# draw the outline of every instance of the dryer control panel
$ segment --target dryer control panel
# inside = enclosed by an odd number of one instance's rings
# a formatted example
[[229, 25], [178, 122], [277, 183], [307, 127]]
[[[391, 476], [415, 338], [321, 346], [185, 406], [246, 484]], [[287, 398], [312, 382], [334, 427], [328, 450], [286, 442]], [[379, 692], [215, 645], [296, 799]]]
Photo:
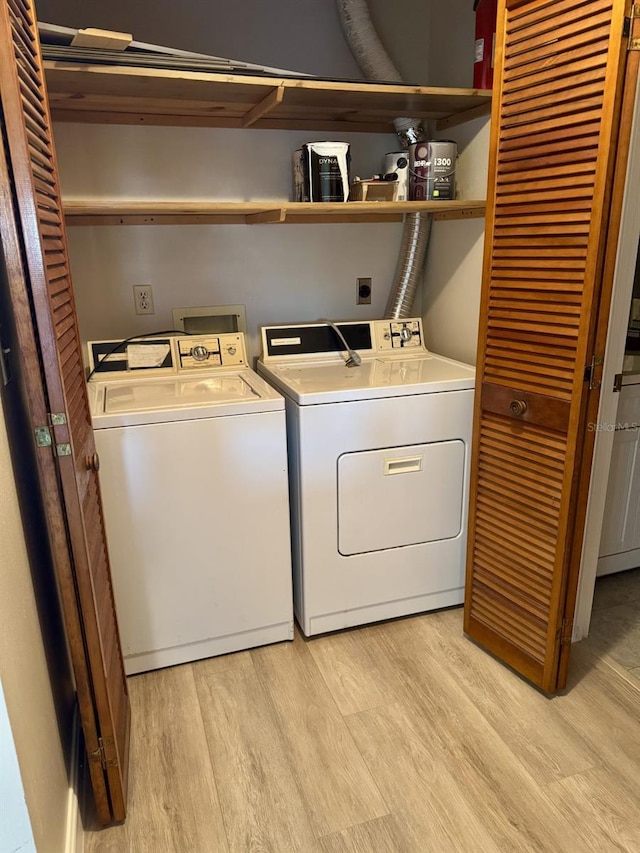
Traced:
[[293, 360], [301, 357], [326, 360], [345, 350], [345, 344], [364, 358], [393, 355], [405, 356], [410, 352], [416, 356], [426, 352], [421, 318], [408, 318], [396, 320], [352, 321], [334, 323], [324, 320], [315, 323], [278, 326], [266, 326], [262, 328], [262, 361], [266, 363], [273, 361]]
[[379, 321], [375, 323], [376, 333], [376, 341], [379, 350], [386, 351], [400, 349], [418, 348], [422, 346], [422, 331], [420, 319], [401, 320]]

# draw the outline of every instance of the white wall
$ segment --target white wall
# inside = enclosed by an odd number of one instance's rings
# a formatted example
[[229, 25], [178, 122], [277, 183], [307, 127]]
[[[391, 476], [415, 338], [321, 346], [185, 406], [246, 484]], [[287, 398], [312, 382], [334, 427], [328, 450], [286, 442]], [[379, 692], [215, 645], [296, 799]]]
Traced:
[[[35, 597], [20, 516], [3, 411], [0, 405], [0, 557], [0, 674], [33, 832], [39, 853], [60, 853], [64, 848], [69, 787]], [[0, 809], [4, 823], [6, 805], [3, 798]], [[1, 776], [10, 771], [2, 765]], [[2, 851], [22, 848], [1, 847]]]
[[13, 736], [8, 717], [3, 688], [0, 680], [0, 800], [2, 811], [2, 818], [0, 822], [0, 851], [21, 851], [21, 853], [36, 853], [36, 849], [25, 799], [25, 795], [19, 768]]
[[[428, 345], [432, 350], [465, 362], [475, 364], [476, 360], [484, 236], [484, 218], [434, 222], [425, 273], [423, 292], [423, 317]], [[436, 136], [455, 140], [458, 145], [459, 160], [456, 174], [459, 198], [481, 199], [486, 197], [490, 121], [487, 117], [452, 128]]]
[[[69, 228], [72, 269], [82, 338], [121, 337], [170, 327], [172, 307], [245, 303], [253, 356], [258, 354], [257, 328], [266, 323], [313, 320], [326, 315], [339, 319], [366, 319], [382, 316], [395, 270], [402, 228], [396, 224], [343, 225], [117, 227]], [[64, 197], [285, 199], [291, 196], [291, 152], [303, 142], [326, 137], [321, 133], [109, 126], [56, 125], [54, 130]], [[146, 16], [141, 12], [148, 4], [91, 4], [90, 20], [85, 3], [40, 1], [39, 16], [56, 23], [110, 26], [133, 31], [138, 38], [324, 74], [360, 76], [344, 42], [333, 0], [254, 2], [243, 8], [242, 26], [226, 4], [215, 3], [215, 28], [207, 27], [213, 13], [195, 0], [180, 5], [180, 21], [164, 5]], [[403, 0], [393, 7], [378, 0], [371, 5], [375, 21], [388, 35], [391, 49], [410, 37], [411, 41], [397, 60], [402, 72], [426, 83], [430, 4]], [[351, 143], [352, 173], [364, 176], [380, 171], [383, 154], [398, 147], [395, 135], [341, 134], [340, 138]], [[134, 314], [132, 285], [152, 284], [156, 314], [141, 318]], [[374, 280], [371, 306], [356, 306], [355, 278], [368, 275]], [[256, 52], [256, 30], [261, 30], [261, 53]], [[297, 61], [302, 43], [305, 65]]]
[[[476, 361], [484, 233], [484, 218], [466, 220], [434, 222], [425, 273], [422, 302], [426, 336], [430, 349], [474, 365]], [[472, 86], [475, 19], [471, 13], [472, 3], [467, 0], [448, 0], [432, 6], [432, 38], [430, 42], [429, 70], [432, 85], [455, 86]], [[486, 198], [490, 123], [487, 116], [434, 134], [436, 138], [455, 140], [458, 146], [459, 159], [456, 173], [458, 198], [481, 199]]]
[[[382, 316], [395, 269], [401, 236], [400, 225], [341, 225], [117, 227], [71, 228], [69, 234], [73, 277], [83, 340], [117, 337], [170, 328], [172, 307], [235, 303], [246, 304], [252, 354], [258, 355], [257, 328], [268, 323], [313, 320], [326, 315], [339, 319], [366, 319]], [[65, 197], [278, 199], [290, 198], [290, 153], [302, 143], [325, 135], [290, 132], [58, 124], [54, 130]], [[155, 5], [153, 14], [143, 14], [149, 3], [92, 3], [90, 17], [85, 4], [68, 0], [40, 0], [39, 16], [56, 23], [109, 26], [133, 31], [137, 38], [325, 74], [358, 76], [350, 57], [345, 60], [345, 45], [333, 0], [279, 0], [266, 5], [254, 1], [243, 9], [242, 26], [222, 1], [204, 6], [196, 0], [180, 4], [179, 21], [170, 4]], [[429, 265], [429, 295], [425, 304], [427, 328], [433, 332], [431, 347], [470, 361], [479, 277], [480, 224], [476, 223], [440, 223], [435, 226]], [[371, 15], [403, 75], [414, 82], [430, 83], [429, 54], [439, 55], [438, 84], [470, 82], [471, 60], [465, 54], [456, 64], [440, 46], [443, 32], [453, 49], [473, 36], [473, 13], [459, 0], [452, 0], [444, 14], [439, 4], [405, 0], [393, 4], [371, 0]], [[379, 171], [384, 153], [398, 147], [394, 135], [343, 134], [339, 137], [351, 143], [353, 174], [366, 175]], [[138, 318], [133, 311], [132, 285], [152, 284], [156, 314]], [[373, 277], [372, 306], [355, 306], [355, 278]], [[304, 44], [304, 67], [298, 63], [300, 43]], [[461, 302], [465, 312], [462, 326], [457, 319]], [[215, 27], [208, 27], [214, 5]]]
[[[172, 307], [245, 303], [253, 355], [257, 355], [257, 326], [269, 323], [312, 320], [325, 315], [345, 319], [375, 318], [383, 313], [396, 262], [402, 227], [394, 224], [278, 225], [69, 227], [68, 231], [73, 275], [82, 339], [117, 337], [170, 328]], [[289, 198], [291, 181], [290, 153], [310, 136], [297, 132], [229, 130], [60, 124], [54, 129], [64, 197], [186, 198], [216, 198], [232, 200]], [[369, 174], [379, 169], [385, 152], [394, 148], [393, 135], [344, 134], [340, 137], [352, 144], [353, 174]], [[132, 285], [152, 284], [156, 314], [139, 318], [134, 312]], [[371, 306], [355, 306], [356, 276], [372, 276], [373, 296]]]
[[242, 0], [242, 4], [217, 0], [136, 0], [92, 0], [37, 0], [36, 5], [39, 20], [78, 28], [92, 26], [132, 33], [136, 40], [259, 64], [324, 76], [357, 77], [361, 75], [341, 32], [334, 0]]

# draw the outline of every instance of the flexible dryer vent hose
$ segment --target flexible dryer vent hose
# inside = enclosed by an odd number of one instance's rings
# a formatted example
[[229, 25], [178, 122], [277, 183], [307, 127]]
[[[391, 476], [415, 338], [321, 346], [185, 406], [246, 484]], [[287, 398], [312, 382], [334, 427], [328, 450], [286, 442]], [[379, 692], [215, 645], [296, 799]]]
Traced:
[[[412, 316], [412, 308], [421, 277], [431, 230], [432, 216], [424, 213], [406, 214], [399, 258], [385, 313], [385, 318], [398, 319]], [[402, 77], [380, 40], [371, 20], [366, 0], [335, 0], [343, 30], [356, 61], [367, 79], [380, 82], [402, 82]], [[421, 121], [400, 116], [394, 123], [402, 144], [405, 148], [426, 136]]]

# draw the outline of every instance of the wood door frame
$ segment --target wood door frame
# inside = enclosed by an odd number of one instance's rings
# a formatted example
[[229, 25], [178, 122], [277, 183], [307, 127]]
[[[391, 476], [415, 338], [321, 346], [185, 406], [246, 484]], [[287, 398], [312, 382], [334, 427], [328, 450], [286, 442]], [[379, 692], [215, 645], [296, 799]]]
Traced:
[[[640, 77], [638, 77], [635, 94], [635, 104], [625, 181], [625, 195], [622, 207], [622, 219], [616, 255], [616, 265], [608, 323], [602, 382], [604, 389], [600, 396], [597, 424], [615, 424], [619, 396], [612, 393], [614, 376], [622, 370], [629, 307], [631, 298], [640, 231], [640, 195], [631, 188], [640, 186]], [[607, 485], [615, 432], [604, 429], [595, 431], [595, 441], [591, 469], [591, 477], [586, 514], [572, 641], [577, 642], [588, 636], [595, 588], [599, 547], [604, 516]]]

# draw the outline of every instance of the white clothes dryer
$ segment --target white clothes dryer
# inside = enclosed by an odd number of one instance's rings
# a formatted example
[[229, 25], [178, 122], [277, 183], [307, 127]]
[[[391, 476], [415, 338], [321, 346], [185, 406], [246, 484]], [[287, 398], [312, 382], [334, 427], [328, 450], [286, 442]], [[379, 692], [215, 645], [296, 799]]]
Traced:
[[100, 479], [115, 598], [126, 670], [129, 674], [293, 638], [293, 625], [285, 415], [283, 398], [249, 368], [242, 333], [215, 336], [154, 338], [118, 346], [118, 341], [90, 342], [90, 366], [96, 370], [87, 384], [96, 444], [101, 463]]
[[[425, 347], [421, 319], [339, 323], [342, 342], [329, 323], [265, 327], [262, 331], [263, 353], [257, 370], [286, 397], [294, 580], [294, 610], [304, 634], [309, 635], [462, 603], [463, 599], [470, 451], [475, 368], [428, 352]], [[345, 364], [361, 359], [359, 367]]]

